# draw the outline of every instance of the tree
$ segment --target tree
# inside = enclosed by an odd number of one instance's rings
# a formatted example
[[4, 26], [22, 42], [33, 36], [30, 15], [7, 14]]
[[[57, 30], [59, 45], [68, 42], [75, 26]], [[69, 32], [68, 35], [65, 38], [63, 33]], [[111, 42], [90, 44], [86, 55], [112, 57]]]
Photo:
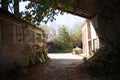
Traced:
[[63, 26], [59, 28], [58, 33], [58, 37], [59, 41], [63, 44], [64, 49], [71, 48], [72, 46], [72, 41], [70, 36], [68, 32], [66, 27], [63, 25]]
[[[14, 5], [12, 9], [14, 9], [15, 13], [14, 11], [15, 14], [17, 10], [18, 12], [19, 10], [18, 6], [20, 1], [30, 1], [29, 5], [27, 6], [26, 7], [27, 11], [20, 13], [22, 14], [21, 18], [22, 16], [22, 19], [29, 23], [33, 23], [34, 24], [39, 25], [41, 21], [45, 22], [45, 23], [50, 20], [51, 21], [55, 20], [54, 16], [59, 14], [59, 13], [63, 14], [63, 11], [65, 11], [68, 5], [74, 1], [75, 0], [64, 0], [66, 1], [62, 0], [1, 0], [0, 3], [5, 10], [8, 10], [9, 3], [12, 3]], [[59, 10], [58, 10], [59, 8], [58, 7], [59, 3], [61, 5], [61, 9]], [[43, 18], [46, 17], [46, 19]], [[62, 2], [62, 6], [61, 4]], [[16, 5], [17, 3], [17, 7]]]
[[75, 25], [74, 27], [75, 29], [74, 30], [73, 39], [74, 47], [77, 46], [81, 47], [82, 49], [82, 30], [81, 25]]
[[[29, 23], [30, 23], [34, 24], [39, 25], [41, 21], [45, 22], [46, 24], [48, 20], [52, 21], [56, 19], [55, 18], [54, 16], [59, 14], [59, 13], [63, 14], [63, 12], [66, 12], [74, 13], [74, 10], [76, 13], [77, 8], [79, 8], [80, 3], [83, 4], [81, 3], [85, 4], [92, 3], [89, 5], [88, 5], [85, 7], [86, 9], [91, 11], [92, 10], [96, 7], [93, 5], [91, 5], [93, 3], [98, 3], [96, 2], [100, 0], [82, 0], [84, 1], [78, 0], [0, 0], [0, 7], [1, 7], [8, 10], [9, 3], [10, 5], [12, 2], [13, 6], [11, 7], [13, 10], [13, 14], [18, 14], [19, 11], [19, 2], [24, 1], [30, 1], [29, 5], [27, 6], [26, 7], [27, 11], [20, 13], [22, 14], [21, 16], [20, 14], [16, 16], [22, 17], [22, 19]], [[47, 17], [46, 18], [46, 19], [43, 18]], [[103, 1], [105, 0], [101, 0]], [[89, 16], [88, 18], [90, 18]], [[72, 12], [71, 11], [72, 9]]]
[[81, 25], [76, 25], [74, 26], [76, 31], [75, 32], [75, 37], [76, 41], [80, 41], [82, 37], [82, 30]]
[[[13, 6], [14, 8], [13, 7], [14, 11], [13, 12], [17, 14], [19, 14], [15, 12], [17, 11], [17, 12], [19, 11], [19, 7], [18, 6], [20, 1], [30, 1], [29, 5], [27, 6], [26, 7], [27, 11], [20, 13], [22, 14], [21, 18], [22, 16], [22, 19], [29, 23], [30, 23], [34, 24], [39, 25], [41, 21], [45, 22], [46, 24], [48, 20], [52, 21], [55, 20], [54, 16], [59, 14], [59, 13], [63, 14], [63, 12], [67, 12], [71, 7], [71, 6], [75, 9], [80, 5], [78, 4], [82, 1], [80, 0], [1, 0], [0, 3], [1, 5], [2, 3], [2, 8], [7, 9], [10, 2], [11, 3], [15, 6]], [[92, 3], [98, 0], [83, 0], [83, 2], [87, 3], [91, 2]], [[21, 16], [19, 15], [18, 15], [19, 17]], [[87, 7], [89, 7], [88, 5]]]
[[[31, 1], [29, 5], [25, 7], [29, 10], [23, 13], [25, 16], [24, 15], [23, 19], [29, 21], [27, 22], [31, 22], [39, 25], [41, 21], [45, 22], [45, 23], [50, 20], [51, 21], [55, 20], [54, 16], [59, 14], [59, 13], [63, 14], [63, 11], [66, 11], [69, 6], [75, 2], [75, 0], [29, 0]], [[42, 19], [45, 17], [46, 17], [46, 19]], [[57, 9], [61, 8], [60, 9], [60, 10]]]
[[[51, 21], [55, 20], [54, 16], [59, 14], [60, 12], [62, 15], [63, 11], [62, 13], [63, 9], [62, 10], [58, 10], [58, 6], [59, 0], [34, 0], [36, 1], [32, 0], [31, 1], [27, 7], [26, 5], [26, 9], [29, 9], [21, 14], [25, 14], [24, 15], [22, 18], [28, 22], [33, 23], [37, 25], [39, 25], [41, 21], [47, 23], [47, 21], [51, 20], [49, 21]], [[47, 18], [44, 18], [45, 17]]]
[[64, 25], [63, 26], [59, 28], [58, 33], [58, 35], [59, 41], [64, 42], [66, 42], [66, 38], [68, 35], [68, 33]]

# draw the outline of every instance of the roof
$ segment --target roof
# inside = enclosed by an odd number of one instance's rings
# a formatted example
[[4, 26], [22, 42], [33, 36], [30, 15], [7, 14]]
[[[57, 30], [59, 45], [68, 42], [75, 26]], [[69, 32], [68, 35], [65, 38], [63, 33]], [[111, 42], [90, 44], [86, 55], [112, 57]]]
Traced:
[[13, 19], [17, 22], [21, 23], [22, 24], [27, 24], [28, 26], [32, 26], [33, 28], [38, 29], [44, 31], [40, 28], [39, 28], [35, 25], [28, 23], [24, 20], [17, 16], [16, 16], [8, 11], [4, 10], [1, 8], [0, 9], [0, 13], [5, 16], [0, 16], [0, 18], [5, 18], [6, 20], [5, 15], [8, 19], [9, 16], [12, 20]]

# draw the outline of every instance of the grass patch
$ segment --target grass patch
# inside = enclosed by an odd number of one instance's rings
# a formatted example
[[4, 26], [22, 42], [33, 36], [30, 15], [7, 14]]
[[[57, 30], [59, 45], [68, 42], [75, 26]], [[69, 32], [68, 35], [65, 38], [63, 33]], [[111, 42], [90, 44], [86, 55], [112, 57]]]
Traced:
[[48, 53], [70, 53], [74, 50], [50, 50], [52, 51], [48, 51]]

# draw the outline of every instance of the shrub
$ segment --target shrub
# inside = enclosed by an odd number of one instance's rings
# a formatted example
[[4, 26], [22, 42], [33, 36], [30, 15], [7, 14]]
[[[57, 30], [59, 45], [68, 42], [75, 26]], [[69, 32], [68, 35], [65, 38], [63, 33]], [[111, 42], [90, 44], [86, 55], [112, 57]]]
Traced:
[[89, 66], [89, 68], [91, 72], [94, 76], [105, 76], [115, 74], [119, 74], [120, 72], [119, 68], [120, 70], [120, 62], [119, 58], [120, 58], [119, 50], [115, 49], [117, 48], [109, 47], [104, 47], [106, 46], [102, 47], [96, 52], [95, 53], [95, 54], [92, 58], [88, 60], [89, 64], [88, 62]]

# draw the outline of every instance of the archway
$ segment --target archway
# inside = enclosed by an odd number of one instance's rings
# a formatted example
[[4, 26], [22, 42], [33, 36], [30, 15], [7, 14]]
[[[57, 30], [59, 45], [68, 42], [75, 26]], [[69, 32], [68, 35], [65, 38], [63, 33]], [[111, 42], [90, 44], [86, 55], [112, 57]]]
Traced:
[[[71, 6], [68, 10], [68, 12], [75, 14], [85, 16], [83, 17], [89, 18], [92, 22], [95, 29], [100, 39], [101, 45], [102, 48], [99, 50], [98, 51], [99, 54], [94, 55], [90, 60], [87, 61], [91, 63], [90, 65], [94, 71], [95, 72], [99, 74], [99, 73], [103, 75], [107, 74], [109, 71], [109, 74], [118, 73], [120, 72], [118, 70], [120, 66], [119, 58], [120, 56], [119, 52], [120, 54], [119, 48], [120, 50], [120, 39], [119, 41], [120, 34], [119, 30], [120, 22], [119, 24], [120, 14], [120, 8], [119, 10], [118, 6], [120, 2], [120, 1], [116, 0], [117, 1], [109, 0], [102, 0], [100, 1], [96, 0], [92, 0], [91, 3], [87, 3], [87, 0], [84, 0], [77, 4], [77, 1], [76, 3], [77, 7], [74, 5], [73, 4], [71, 9]], [[110, 65], [111, 67], [111, 68], [109, 67]], [[91, 9], [90, 7], [91, 5]]]
[[[95, 0], [89, 1], [91, 0], [86, 0], [82, 1], [79, 0], [69, 7], [68, 12], [81, 16], [91, 19], [96, 30], [100, 39], [102, 44], [103, 44], [105, 48], [112, 49], [110, 56], [111, 55], [112, 57], [113, 53], [115, 55], [113, 59], [113, 60], [117, 57], [119, 57], [120, 41], [119, 39], [120, 35], [119, 28], [120, 30], [119, 25], [120, 25], [119, 21], [120, 17], [120, 12], [119, 5], [120, 1], [118, 0], [100, 0], [102, 1]], [[114, 65], [115, 62], [119, 64], [119, 62], [116, 62], [120, 59], [116, 60], [115, 60], [112, 65]], [[60, 9], [62, 3], [58, 6]], [[100, 57], [106, 56], [105, 55], [106, 53], [101, 56]], [[106, 57], [103, 58], [106, 59]], [[116, 66], [120, 67], [117, 65], [116, 65]], [[110, 59], [112, 58], [111, 56]], [[115, 65], [114, 67], [116, 68]], [[97, 60], [99, 60], [98, 58]]]

